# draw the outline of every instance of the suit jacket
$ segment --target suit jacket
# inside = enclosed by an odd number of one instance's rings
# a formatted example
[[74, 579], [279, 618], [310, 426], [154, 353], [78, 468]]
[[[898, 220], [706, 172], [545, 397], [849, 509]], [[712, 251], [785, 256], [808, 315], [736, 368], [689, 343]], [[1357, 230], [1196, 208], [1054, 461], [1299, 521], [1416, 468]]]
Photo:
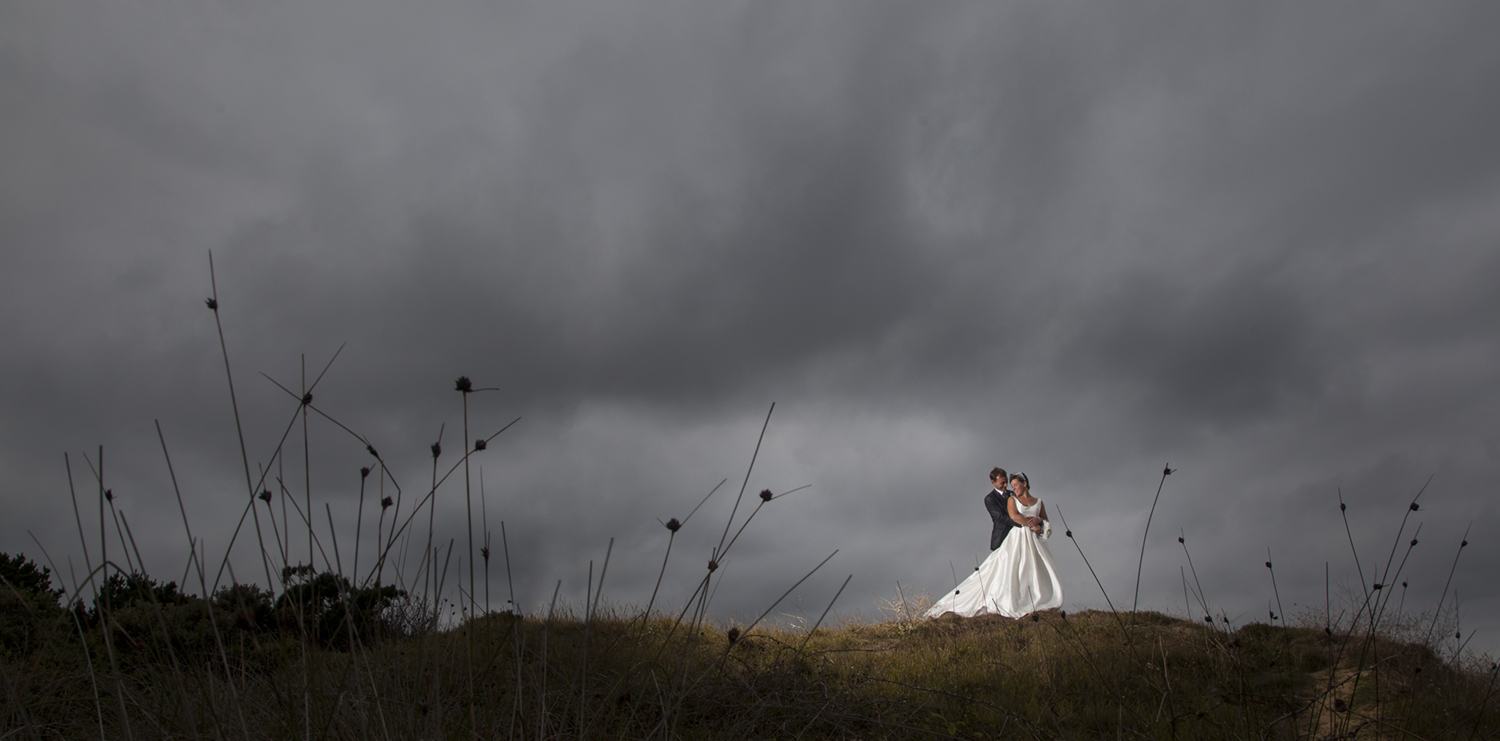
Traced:
[[1018, 526], [1010, 516], [1008, 510], [1008, 499], [1013, 495], [1008, 489], [1003, 494], [993, 489], [984, 496], [984, 504], [993, 521], [993, 527], [989, 545], [992, 551], [1000, 547], [1006, 537], [1012, 529]]

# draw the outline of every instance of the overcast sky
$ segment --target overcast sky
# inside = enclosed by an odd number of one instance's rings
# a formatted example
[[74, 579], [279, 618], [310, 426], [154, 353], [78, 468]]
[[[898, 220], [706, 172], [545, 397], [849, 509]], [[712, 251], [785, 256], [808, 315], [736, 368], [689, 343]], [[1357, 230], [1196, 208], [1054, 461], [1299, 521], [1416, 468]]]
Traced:
[[[1324, 606], [1326, 563], [1336, 602], [1387, 562], [1408, 502], [1431, 477], [1395, 554], [1423, 527], [1403, 572], [1408, 612], [1434, 608], [1466, 527], [1473, 528], [1453, 581], [1471, 646], [1500, 647], [1500, 541], [1500, 320], [1500, 6], [1482, 3], [1241, 4], [636, 2], [320, 2], [63, 4], [22, 0], [0, 10], [0, 549], [82, 563], [63, 454], [68, 454], [97, 560], [97, 456], [153, 576], [180, 580], [189, 549], [154, 423], [159, 419], [195, 534], [217, 564], [249, 496], [209, 293], [210, 250], [251, 472], [268, 465], [314, 513], [327, 551], [330, 512], [345, 570], [372, 563], [378, 495], [401, 487], [403, 519], [432, 483], [431, 445], [442, 433], [444, 471], [464, 449], [459, 374], [493, 390], [468, 397], [471, 438], [523, 419], [471, 459], [474, 518], [492, 529], [491, 604], [506, 590], [498, 522], [504, 519], [518, 602], [542, 610], [557, 581], [576, 604], [615, 538], [603, 598], [641, 606], [649, 597], [668, 539], [659, 519], [682, 518], [722, 478], [729, 481], [678, 534], [662, 592], [669, 609], [681, 606], [721, 538], [771, 403], [775, 405], [735, 528], [761, 491], [810, 487], [765, 506], [727, 556], [712, 610], [721, 619], [751, 619], [833, 550], [839, 553], [776, 611], [815, 618], [851, 573], [838, 607], [872, 620], [895, 593], [940, 595], [987, 553], [986, 472], [996, 465], [1027, 472], [1054, 517], [1064, 516], [1116, 606], [1131, 604], [1143, 530], [1164, 463], [1172, 465], [1146, 544], [1141, 604], [1184, 616], [1182, 535], [1211, 608], [1241, 623], [1268, 618], [1268, 547], [1286, 613]], [[298, 404], [261, 374], [300, 392], [304, 354], [310, 382], [343, 345], [313, 404], [377, 447], [396, 479], [371, 475], [358, 519], [364, 443], [317, 415], [292, 431], [283, 461], [272, 455]], [[436, 537], [468, 566], [463, 469], [437, 491]], [[1072, 541], [1052, 540], [1071, 611], [1106, 604]], [[266, 581], [248, 522], [232, 553], [237, 579]], [[1341, 490], [1361, 565], [1358, 569], [1337, 507]], [[308, 560], [305, 529], [290, 549], [292, 562]]]

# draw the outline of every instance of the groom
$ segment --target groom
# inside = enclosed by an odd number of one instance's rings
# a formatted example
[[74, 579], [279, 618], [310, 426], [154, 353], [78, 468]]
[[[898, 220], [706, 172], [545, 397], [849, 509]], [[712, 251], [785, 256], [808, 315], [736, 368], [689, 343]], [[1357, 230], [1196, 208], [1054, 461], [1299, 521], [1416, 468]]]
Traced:
[[993, 489], [984, 498], [985, 507], [994, 522], [989, 546], [992, 551], [999, 548], [1010, 531], [1019, 525], [1010, 517], [1008, 510], [1008, 500], [1012, 495], [1008, 488], [1008, 474], [1003, 468], [995, 467], [990, 473]]

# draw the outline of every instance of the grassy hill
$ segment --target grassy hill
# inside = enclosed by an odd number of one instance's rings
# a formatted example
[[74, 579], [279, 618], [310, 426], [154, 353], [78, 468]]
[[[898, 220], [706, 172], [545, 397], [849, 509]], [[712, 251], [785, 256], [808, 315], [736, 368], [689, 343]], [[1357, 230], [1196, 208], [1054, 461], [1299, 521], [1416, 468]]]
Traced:
[[1500, 734], [1494, 666], [1466, 666], [1416, 643], [1355, 631], [1193, 623], [1155, 613], [1049, 612], [1017, 621], [999, 618], [901, 620], [820, 628], [815, 632], [710, 625], [659, 615], [647, 621], [608, 607], [585, 619], [556, 613], [550, 618], [491, 614], [442, 631], [422, 628], [427, 607], [390, 599], [362, 614], [334, 580], [333, 593], [322, 606], [305, 590], [303, 602], [259, 600], [254, 590], [225, 590], [211, 603], [170, 590], [117, 583], [111, 607], [66, 610], [23, 589], [2, 588], [5, 643], [0, 723], [4, 738], [436, 739], [837, 738], [959, 738], [966, 739], [1209, 738], [1492, 738]]

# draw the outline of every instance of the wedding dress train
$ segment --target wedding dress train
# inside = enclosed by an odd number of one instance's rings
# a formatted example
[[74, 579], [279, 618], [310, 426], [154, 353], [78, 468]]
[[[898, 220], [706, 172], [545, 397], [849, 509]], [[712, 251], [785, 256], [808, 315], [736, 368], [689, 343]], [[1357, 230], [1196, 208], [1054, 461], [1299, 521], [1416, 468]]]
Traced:
[[[993, 614], [1016, 618], [1038, 611], [1060, 607], [1063, 601], [1063, 591], [1046, 539], [1025, 527], [1017, 527], [1012, 530], [999, 548], [995, 550], [967, 578], [924, 613], [924, 617], [935, 617], [951, 612], [964, 617]], [[1042, 509], [1040, 499], [1032, 506], [1016, 505], [1023, 516], [1034, 517]]]

